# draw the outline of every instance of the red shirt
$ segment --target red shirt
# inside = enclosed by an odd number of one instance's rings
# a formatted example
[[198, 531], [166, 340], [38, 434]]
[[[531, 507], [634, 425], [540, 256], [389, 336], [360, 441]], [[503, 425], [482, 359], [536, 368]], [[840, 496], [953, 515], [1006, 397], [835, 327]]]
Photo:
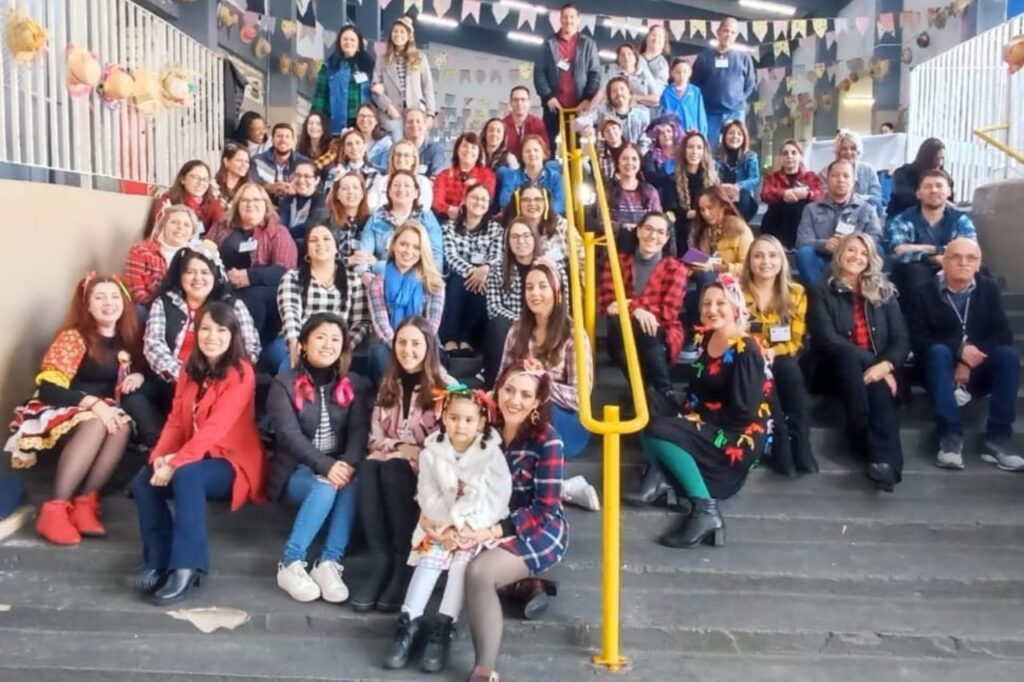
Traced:
[[566, 38], [559, 34], [556, 42], [557, 46], [558, 62], [565, 61], [571, 65], [566, 69], [558, 69], [558, 83], [555, 95], [560, 103], [565, 107], [571, 108], [576, 106], [580, 100], [573, 71], [573, 65], [576, 55], [578, 39], [578, 34]]
[[852, 333], [852, 342], [862, 349], [867, 350], [872, 350], [871, 340], [865, 308], [865, 300], [861, 295], [853, 294], [854, 325]]
[[189, 316], [187, 321], [184, 335], [182, 341], [181, 348], [179, 349], [178, 358], [181, 362], [183, 366], [188, 360], [195, 342], [195, 337], [194, 316], [196, 311], [189, 306]]

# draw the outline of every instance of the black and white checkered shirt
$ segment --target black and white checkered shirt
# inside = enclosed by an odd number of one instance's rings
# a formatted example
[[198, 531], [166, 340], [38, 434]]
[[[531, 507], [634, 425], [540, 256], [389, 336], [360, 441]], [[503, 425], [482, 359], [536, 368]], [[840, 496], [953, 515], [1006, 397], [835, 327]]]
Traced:
[[351, 348], [356, 348], [368, 334], [370, 324], [369, 307], [366, 290], [359, 277], [352, 269], [347, 269], [347, 298], [343, 300], [341, 293], [335, 286], [324, 287], [314, 277], [311, 281], [304, 301], [303, 299], [297, 269], [287, 271], [280, 283], [277, 295], [277, 301], [282, 323], [282, 334], [286, 340], [297, 340], [302, 326], [311, 315], [321, 312], [330, 312], [340, 315], [348, 324], [351, 336]]
[[471, 232], [465, 231], [460, 235], [456, 230], [455, 221], [444, 223], [443, 230], [445, 262], [450, 270], [465, 278], [473, 268], [483, 265], [490, 265], [493, 269], [493, 264], [498, 260], [503, 244], [504, 229], [500, 223], [492, 220]]

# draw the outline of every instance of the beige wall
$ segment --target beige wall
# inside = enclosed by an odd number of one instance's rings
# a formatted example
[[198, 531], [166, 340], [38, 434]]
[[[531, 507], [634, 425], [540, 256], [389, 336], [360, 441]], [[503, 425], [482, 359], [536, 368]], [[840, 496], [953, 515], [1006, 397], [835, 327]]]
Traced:
[[2, 222], [5, 245], [0, 251], [0, 317], [3, 321], [3, 332], [0, 337], [0, 418], [6, 422], [12, 408], [30, 395], [34, 376], [43, 352], [65, 315], [72, 290], [83, 273], [91, 269], [101, 273], [121, 273], [128, 246], [140, 239], [151, 202], [150, 198], [40, 183], [0, 180], [0, 206], [4, 207]]

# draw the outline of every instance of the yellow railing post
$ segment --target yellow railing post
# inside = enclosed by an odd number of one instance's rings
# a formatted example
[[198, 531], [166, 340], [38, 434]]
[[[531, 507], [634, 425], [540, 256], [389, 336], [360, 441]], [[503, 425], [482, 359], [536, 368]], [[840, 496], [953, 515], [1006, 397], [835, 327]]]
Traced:
[[[619, 670], [629, 662], [620, 653], [620, 572], [618, 568], [620, 564], [620, 478], [617, 474], [620, 470], [620, 434], [610, 433], [603, 437], [603, 469], [605, 473], [603, 485], [603, 499], [604, 509], [602, 521], [603, 543], [603, 578], [602, 611], [603, 616], [601, 653], [593, 657], [593, 662], [614, 672]], [[603, 415], [604, 422], [611, 424], [619, 421], [619, 405], [605, 405]]]
[[584, 286], [586, 294], [584, 301], [584, 319], [586, 331], [590, 339], [592, 349], [596, 347], [597, 305], [596, 241], [596, 236], [587, 230], [583, 234], [584, 256]]
[[1024, 153], [1012, 148], [1008, 145], [995, 138], [991, 133], [1005, 130], [1009, 130], [1010, 125], [1007, 123], [1003, 123], [977, 129], [973, 130], [974, 135], [996, 148], [1020, 163], [1024, 163]]

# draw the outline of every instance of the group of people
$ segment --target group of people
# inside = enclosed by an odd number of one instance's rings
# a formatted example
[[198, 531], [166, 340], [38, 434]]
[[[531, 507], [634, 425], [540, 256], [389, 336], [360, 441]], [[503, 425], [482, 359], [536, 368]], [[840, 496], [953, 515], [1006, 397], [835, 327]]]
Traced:
[[[809, 389], [833, 392], [844, 404], [851, 445], [864, 459], [867, 477], [890, 492], [902, 477], [899, 390], [917, 376], [933, 400], [940, 439], [938, 466], [963, 468], [959, 407], [974, 396], [993, 394], [981, 457], [1007, 471], [1024, 469], [1010, 443], [1020, 363], [996, 286], [980, 272], [981, 254], [970, 218], [948, 204], [952, 191], [939, 141], [927, 141], [914, 162], [898, 171], [884, 231], [877, 175], [859, 159], [860, 138], [842, 131], [824, 180], [803, 168], [799, 142], [783, 143], [780, 168], [763, 178], [743, 119], [754, 80], [750, 55], [736, 47], [736, 21], [721, 22], [717, 45], [695, 61], [669, 60], [664, 28], [656, 25], [640, 46], [621, 45], [615, 65], [600, 75], [594, 41], [579, 34], [579, 11], [568, 4], [534, 74], [545, 117], [530, 115], [530, 89], [513, 87], [507, 115], [457, 137], [450, 160], [429, 133], [436, 106], [428, 60], [415, 46], [412, 21], [403, 16], [391, 27], [383, 57], [374, 61], [355, 27], [345, 27], [319, 75], [313, 109], [300, 130], [245, 113], [215, 172], [199, 159], [183, 165], [171, 188], [156, 200], [145, 239], [129, 248], [123, 276], [88, 274], [77, 284], [66, 321], [43, 357], [34, 396], [17, 409], [8, 446], [17, 467], [32, 466], [40, 452], [60, 450], [52, 498], [42, 504], [36, 530], [49, 541], [67, 546], [104, 533], [99, 497], [133, 439], [147, 458], [129, 485], [138, 511], [145, 566], [129, 582], [160, 606], [183, 600], [208, 571], [207, 501], [286, 502], [297, 509], [277, 567], [277, 584], [297, 601], [321, 600], [400, 614], [384, 667], [403, 668], [416, 651], [426, 673], [444, 669], [455, 623], [466, 604], [477, 659], [471, 680], [494, 680], [502, 627], [499, 591], [539, 615], [556, 586], [538, 576], [562, 559], [569, 545], [564, 501], [597, 509], [597, 492], [579, 477], [563, 481], [564, 460], [584, 451], [590, 434], [580, 424], [578, 395], [593, 379], [593, 349], [571, 333], [566, 260], [570, 252], [562, 167], [551, 157], [563, 110], [575, 110], [580, 130], [595, 138], [615, 232], [628, 306], [620, 308], [607, 262], [593, 296], [608, 323], [608, 356], [626, 372], [622, 325], [630, 323], [654, 417], [641, 438], [649, 463], [633, 504], [688, 498], [684, 515], [660, 540], [672, 548], [725, 543], [718, 501], [739, 492], [752, 465], [765, 458], [787, 476], [818, 471], [810, 434]], [[371, 579], [347, 585], [342, 563], [355, 530], [366, 539]], [[442, 572], [448, 575], [437, 616], [424, 613]], [[310, 569], [309, 553], [318, 534], [324, 540]], [[675, 382], [675, 365], [684, 365], [685, 389]], [[766, 203], [760, 231], [749, 224]]]

